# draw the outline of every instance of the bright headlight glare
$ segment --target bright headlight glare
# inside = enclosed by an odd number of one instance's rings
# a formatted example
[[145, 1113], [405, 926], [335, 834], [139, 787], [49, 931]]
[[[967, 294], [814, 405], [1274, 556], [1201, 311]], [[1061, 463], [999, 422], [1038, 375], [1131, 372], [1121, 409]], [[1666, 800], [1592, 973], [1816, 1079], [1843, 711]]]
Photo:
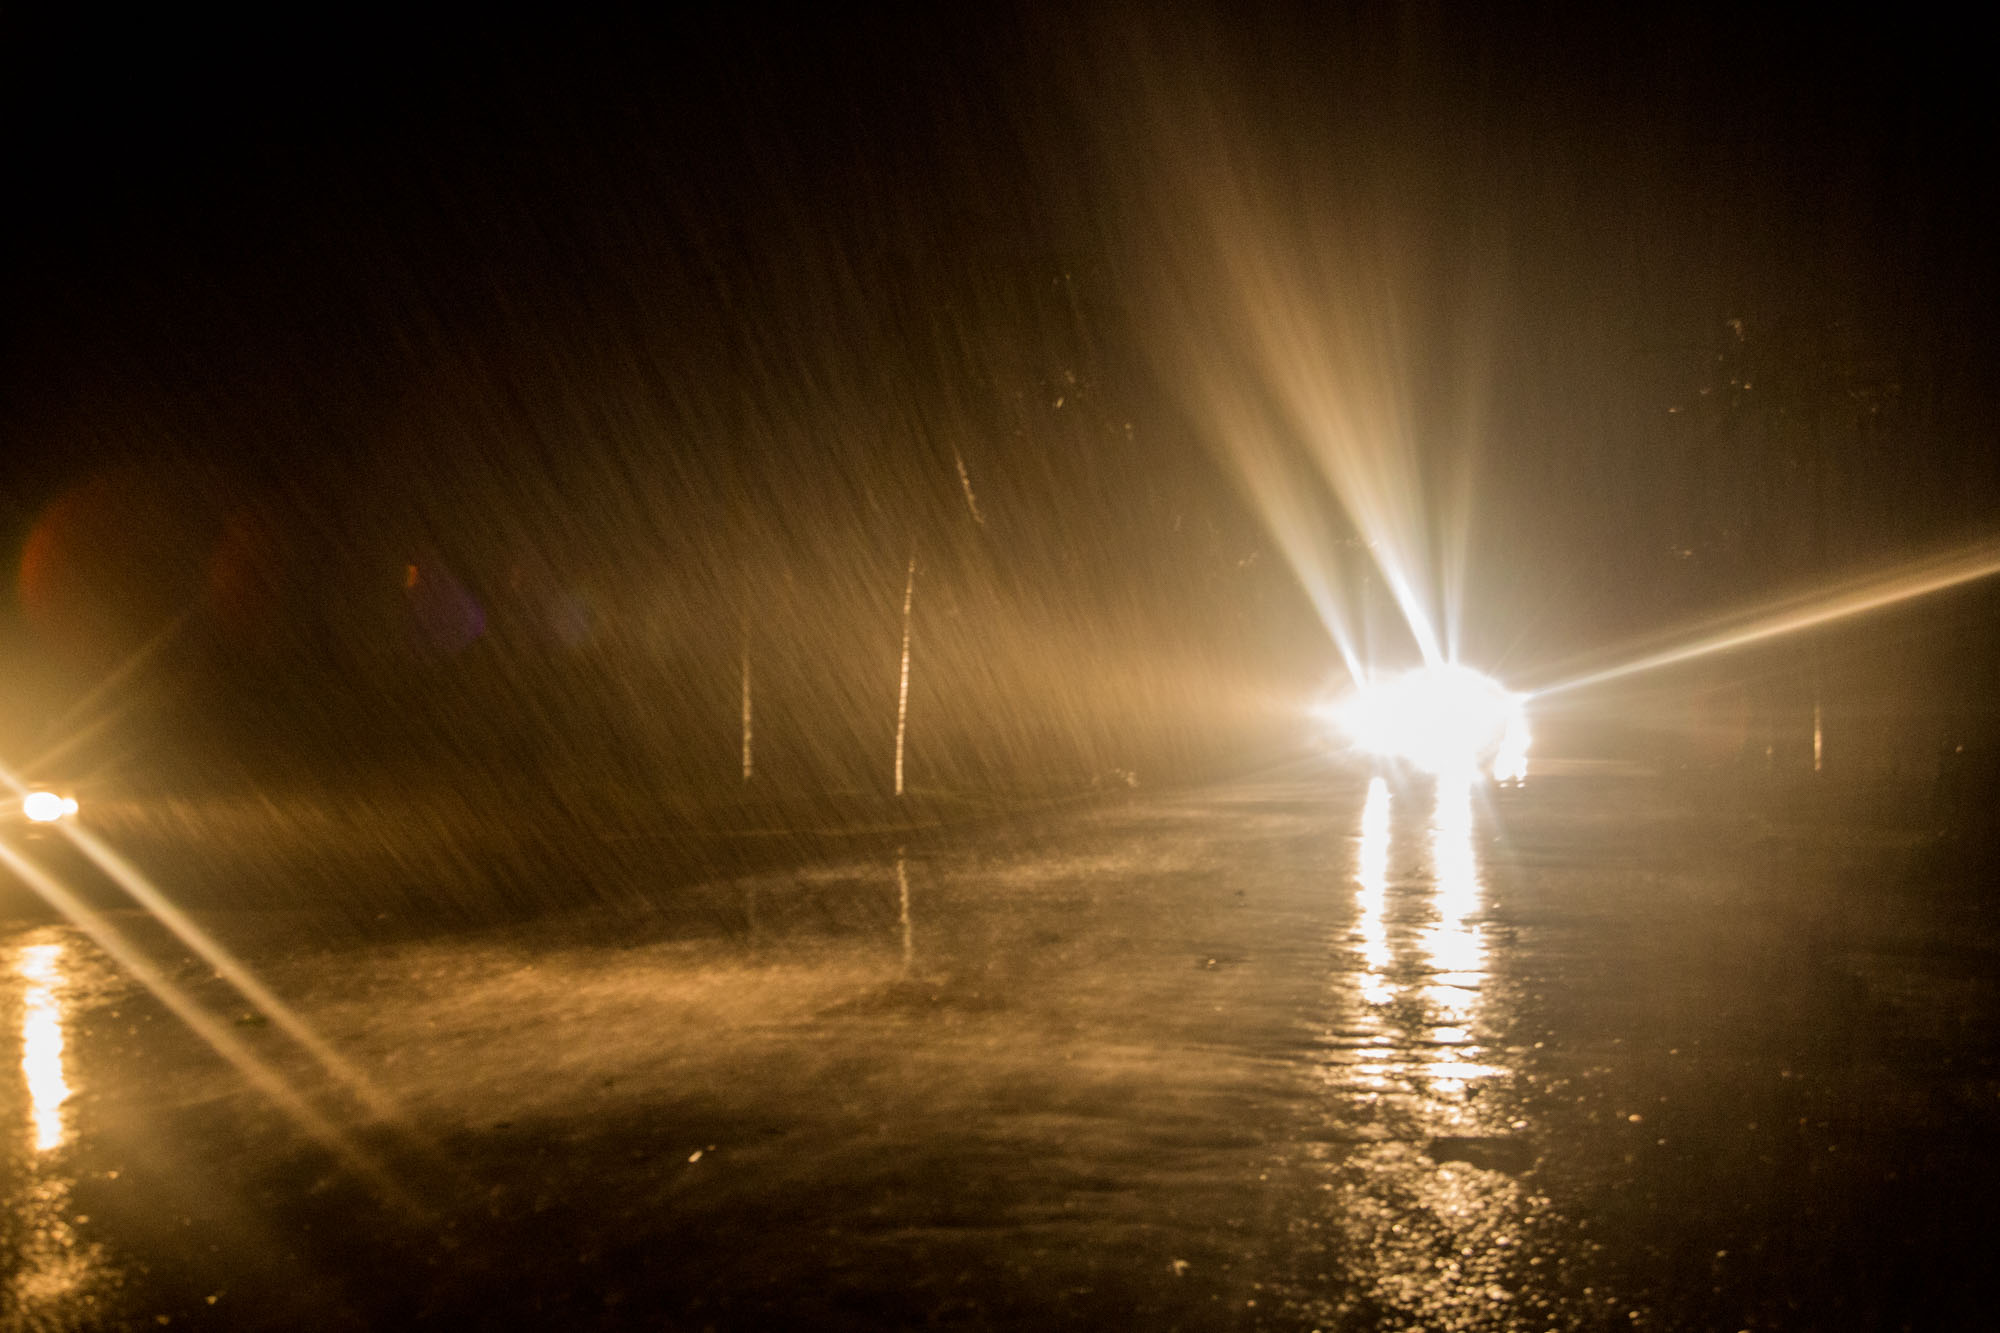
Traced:
[[1433, 773], [1469, 772], [1492, 759], [1497, 780], [1518, 781], [1525, 767], [1528, 738], [1523, 699], [1491, 678], [1469, 668], [1454, 664], [1415, 670], [1367, 684], [1337, 707], [1336, 718], [1356, 747], [1379, 755], [1400, 758]]
[[35, 791], [25, 796], [22, 801], [22, 811], [29, 820], [40, 823], [52, 823], [76, 812], [78, 803], [72, 798], [66, 798], [47, 791]]

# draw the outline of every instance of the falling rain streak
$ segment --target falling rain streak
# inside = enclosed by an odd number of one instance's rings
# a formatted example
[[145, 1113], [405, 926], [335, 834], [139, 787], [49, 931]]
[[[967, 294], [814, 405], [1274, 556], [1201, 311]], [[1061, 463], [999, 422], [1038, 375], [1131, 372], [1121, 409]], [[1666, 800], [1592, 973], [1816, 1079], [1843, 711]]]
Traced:
[[[15, 156], [0, 506], [10, 518], [0, 748], [38, 780], [83, 790], [85, 823], [0, 834], [0, 884], [34, 919], [0, 947], [8, 1154], [0, 1197], [0, 1331], [87, 1280], [95, 1241], [123, 1267], [117, 1305], [61, 1326], [539, 1324], [1602, 1327], [1544, 1300], [1553, 1267], [1676, 1299], [1617, 1306], [1617, 1326], [1975, 1326], [1991, 1215], [1995, 940], [1980, 914], [1999, 871], [1999, 382], [1979, 356], [2000, 303], [1980, 51], [1919, 26], [1601, 7], [1586, 21], [1490, 6], [998, 6], [921, 15], [546, 21], [257, 62], [183, 15], [133, 35], [42, 5], [16, 95], [44, 115]], [[1304, 717], [1343, 672], [1365, 709], [1335, 708], [1351, 750], [1438, 776], [1370, 779], [1311, 748]], [[1691, 695], [1599, 687], [1690, 663]], [[1590, 1223], [1516, 1261], [1542, 1210]], [[1296, 1280], [1329, 1314], [1289, 1321], [1269, 1293]], [[1285, 1250], [1303, 1220], [1334, 1242], [1295, 1272]], [[1527, 700], [1547, 702], [1536, 778], [1526, 787]], [[253, 1280], [328, 1309], [252, 1308]], [[242, 1284], [221, 1311], [197, 1278], [218, 1264]]]

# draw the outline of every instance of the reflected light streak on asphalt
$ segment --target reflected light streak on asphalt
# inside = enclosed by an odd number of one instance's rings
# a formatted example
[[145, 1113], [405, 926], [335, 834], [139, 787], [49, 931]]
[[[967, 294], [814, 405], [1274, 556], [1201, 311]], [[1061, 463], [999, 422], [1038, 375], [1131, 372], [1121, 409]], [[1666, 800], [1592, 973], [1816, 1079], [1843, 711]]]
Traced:
[[39, 1177], [8, 1204], [21, 1239], [14, 1257], [15, 1268], [0, 1297], [0, 1309], [9, 1308], [22, 1321], [5, 1327], [31, 1329], [80, 1329], [100, 1326], [83, 1318], [92, 1312], [92, 1297], [120, 1280], [102, 1247], [82, 1240], [71, 1223], [74, 1205], [70, 1180], [58, 1173]]
[[[1430, 896], [1424, 925], [1406, 936], [1400, 960], [1392, 925], [1389, 870], [1394, 844], [1391, 814], [1395, 801], [1382, 778], [1368, 782], [1354, 864], [1354, 942], [1360, 965], [1354, 974], [1354, 994], [1360, 1003], [1342, 1026], [1354, 1039], [1355, 1061], [1340, 1072], [1370, 1094], [1416, 1091], [1430, 1097], [1460, 1097], [1473, 1082], [1507, 1072], [1479, 1061], [1478, 1030], [1488, 962], [1479, 914], [1484, 897], [1478, 864], [1472, 780], [1439, 778], [1430, 830]], [[1421, 1003], [1396, 1006], [1399, 997]]]
[[63, 1012], [59, 992], [63, 982], [63, 950], [60, 944], [23, 945], [16, 960], [16, 971], [26, 983], [22, 1000], [22, 1069], [29, 1094], [33, 1149], [40, 1153], [60, 1147], [66, 1136], [63, 1106], [72, 1093], [64, 1073]]
[[[1473, 1059], [1487, 964], [1487, 949], [1479, 919], [1484, 897], [1476, 851], [1473, 783], [1469, 777], [1440, 777], [1429, 835], [1431, 882], [1426, 924], [1414, 932], [1414, 948], [1399, 961], [1392, 936], [1389, 869], [1393, 847], [1393, 796], [1387, 783], [1379, 777], [1370, 781], [1361, 816], [1355, 867], [1355, 939], [1359, 961], [1355, 987], [1361, 1004], [1351, 1023], [1367, 1055], [1346, 1071], [1377, 1092], [1392, 1092], [1401, 1087], [1420, 1088], [1432, 1094], [1462, 1094], [1471, 1082], [1505, 1072]], [[1387, 1014], [1400, 994], [1421, 1001], [1421, 1029], [1391, 1031]], [[1422, 982], [1411, 981], [1411, 966], [1421, 967]]]
[[1326, 1159], [1333, 1196], [1328, 1216], [1357, 1262], [1354, 1282], [1388, 1327], [1536, 1330], [1555, 1325], [1538, 1284], [1550, 1278], [1527, 1243], [1533, 1218], [1549, 1206], [1510, 1172], [1456, 1157], [1488, 1143], [1505, 1143], [1526, 1126], [1494, 1122], [1495, 1101], [1470, 1095], [1477, 1084], [1506, 1076], [1508, 1069], [1483, 1062], [1490, 952], [1482, 921], [1486, 891], [1479, 858], [1474, 782], [1441, 778], [1427, 828], [1407, 830], [1427, 842], [1429, 883], [1392, 884], [1388, 873], [1395, 853], [1389, 787], [1372, 781], [1361, 815], [1355, 870], [1360, 993], [1368, 1001], [1336, 1021], [1353, 1064], [1337, 1056], [1329, 1072], [1336, 1093], [1347, 1093], [1337, 1114], [1359, 1126], [1357, 1147]]
[[307, 1025], [297, 1012], [264, 986], [254, 973], [178, 909], [138, 870], [85, 830], [68, 823], [61, 828], [70, 841], [236, 989], [264, 1015], [314, 1057], [322, 1067], [380, 1118], [400, 1122], [403, 1118], [397, 1104]]
[[21, 856], [15, 849], [0, 840], [0, 865], [12, 872], [92, 940], [108, 956], [191, 1029], [248, 1082], [292, 1118], [303, 1131], [339, 1157], [386, 1198], [416, 1216], [426, 1211], [373, 1155], [365, 1151], [319, 1111], [306, 1102], [288, 1081], [193, 1001], [103, 917], [37, 865]]
[[5, 1201], [6, 1221], [0, 1228], [0, 1255], [10, 1270], [0, 1291], [0, 1308], [20, 1321], [5, 1327], [66, 1329], [93, 1326], [94, 1299], [119, 1281], [101, 1247], [84, 1241], [75, 1230], [71, 1172], [59, 1152], [74, 1140], [66, 1107], [74, 1092], [66, 1067], [66, 1026], [72, 981], [70, 962], [62, 943], [24, 943], [16, 950], [12, 972], [21, 984], [21, 1066], [27, 1093], [27, 1138], [34, 1158]]
[[906, 855], [904, 848], [898, 848], [895, 866], [899, 899], [899, 917], [901, 952], [901, 965], [903, 976], [909, 976], [914, 964], [914, 938]]
[[1371, 780], [1363, 810], [1356, 879], [1358, 923], [1364, 969], [1361, 987], [1362, 999], [1370, 1005], [1386, 1004], [1394, 995], [1387, 976], [1393, 959], [1388, 937], [1386, 915], [1392, 796], [1385, 780], [1377, 776]]
[[[1422, 992], [1434, 1024], [1428, 1048], [1440, 1052], [1469, 1052], [1479, 1014], [1488, 956], [1477, 916], [1483, 900], [1476, 850], [1472, 782], [1468, 775], [1439, 776], [1436, 786], [1436, 804], [1430, 831], [1436, 921], [1421, 935], [1432, 982]], [[1433, 1091], [1461, 1093], [1470, 1081], [1504, 1072], [1486, 1065], [1462, 1059], [1440, 1059], [1430, 1070]]]
[[1463, 776], [1442, 776], [1436, 782], [1436, 806], [1430, 832], [1436, 922], [1422, 935], [1427, 961], [1440, 989], [1464, 988], [1476, 991], [1485, 963], [1484, 947], [1476, 926], [1470, 920], [1479, 907], [1481, 890], [1474, 846], [1471, 783]]
[[2000, 573], [2000, 545], [1987, 541], [1964, 550], [1908, 564], [1888, 572], [1851, 579], [1831, 589], [1813, 591], [1705, 622], [1673, 637], [1680, 642], [1612, 666], [1570, 677], [1532, 691], [1532, 696], [1545, 696], [1589, 687], [1808, 630], [1946, 590]]

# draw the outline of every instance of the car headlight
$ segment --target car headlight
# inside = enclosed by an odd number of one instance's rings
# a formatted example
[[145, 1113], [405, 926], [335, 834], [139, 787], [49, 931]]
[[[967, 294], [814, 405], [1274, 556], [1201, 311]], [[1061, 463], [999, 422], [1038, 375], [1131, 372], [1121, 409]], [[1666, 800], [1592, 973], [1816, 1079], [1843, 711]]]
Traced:
[[21, 803], [21, 809], [26, 818], [36, 823], [52, 823], [76, 813], [79, 807], [75, 799], [44, 790], [36, 790], [24, 796]]
[[1492, 678], [1458, 663], [1417, 669], [1368, 683], [1330, 710], [1354, 746], [1370, 753], [1404, 760], [1438, 775], [1469, 773], [1491, 763], [1494, 779], [1514, 783], [1524, 779], [1529, 738], [1524, 696], [1509, 691]]

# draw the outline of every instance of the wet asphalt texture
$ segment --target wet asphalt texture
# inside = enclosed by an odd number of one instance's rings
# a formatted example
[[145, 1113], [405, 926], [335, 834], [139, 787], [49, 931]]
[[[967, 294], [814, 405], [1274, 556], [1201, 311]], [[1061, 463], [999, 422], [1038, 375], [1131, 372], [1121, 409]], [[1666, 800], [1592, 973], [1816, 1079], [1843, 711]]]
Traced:
[[[626, 903], [493, 926], [362, 920], [327, 903], [195, 914], [285, 1008], [255, 1003], [139, 910], [105, 917], [237, 1051], [233, 1064], [87, 937], [7, 888], [0, 942], [0, 1328], [317, 1328], [1974, 1329], [1992, 1326], [1990, 1257], [2000, 1233], [2000, 940], [1990, 858], [1867, 802], [1784, 799], [1730, 785], [1587, 773], [1500, 793], [1300, 771], [1188, 794], [1143, 793], [1005, 826], [820, 841], [802, 860], [767, 854], [635, 891]], [[346, 1062], [336, 1073], [295, 1039], [293, 1016]], [[173, 857], [142, 847], [133, 859], [173, 892]]]

